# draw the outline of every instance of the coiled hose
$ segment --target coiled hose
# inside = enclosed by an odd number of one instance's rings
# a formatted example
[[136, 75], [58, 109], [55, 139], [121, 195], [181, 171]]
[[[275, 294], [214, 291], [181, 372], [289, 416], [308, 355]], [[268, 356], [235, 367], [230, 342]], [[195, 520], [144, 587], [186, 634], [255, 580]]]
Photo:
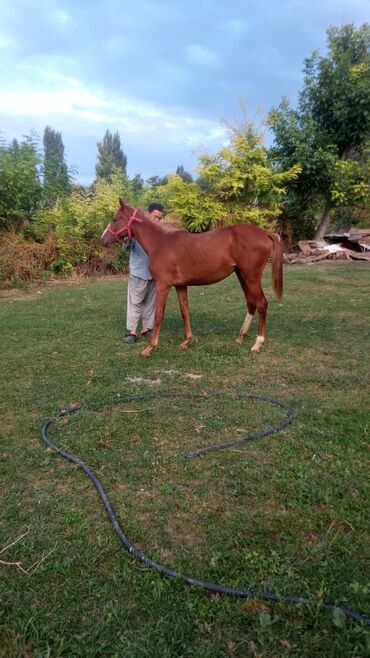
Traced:
[[[52, 451], [81, 468], [93, 483], [101, 499], [111, 523], [119, 538], [131, 555], [150, 567], [167, 576], [183, 580], [187, 584], [200, 587], [211, 592], [240, 598], [255, 599], [277, 602], [285, 602], [295, 604], [310, 604], [309, 599], [300, 596], [282, 595], [266, 592], [258, 592], [247, 589], [239, 589], [197, 579], [183, 574], [154, 561], [143, 553], [124, 533], [118, 521], [109, 499], [99, 479], [84, 462], [55, 445], [48, 436], [48, 430], [56, 419], [80, 411], [83, 407], [72, 407], [62, 411], [55, 417], [47, 419], [42, 426], [40, 434], [43, 441]], [[280, 408], [286, 412], [286, 418], [277, 425], [243, 438], [216, 445], [205, 447], [190, 453], [185, 457], [190, 458], [210, 452], [227, 448], [232, 446], [244, 444], [280, 431], [292, 422], [293, 414], [287, 406], [275, 400], [269, 398], [247, 393], [235, 393], [234, 399], [252, 399], [264, 402]], [[123, 402], [164, 398], [193, 398], [226, 397], [226, 393], [202, 394], [191, 394], [175, 393], [156, 393], [144, 395], [135, 395], [119, 396], [118, 401]], [[370, 626], [370, 618], [362, 613], [331, 603], [323, 603], [323, 608], [331, 611], [338, 610], [348, 617], [362, 623]]]

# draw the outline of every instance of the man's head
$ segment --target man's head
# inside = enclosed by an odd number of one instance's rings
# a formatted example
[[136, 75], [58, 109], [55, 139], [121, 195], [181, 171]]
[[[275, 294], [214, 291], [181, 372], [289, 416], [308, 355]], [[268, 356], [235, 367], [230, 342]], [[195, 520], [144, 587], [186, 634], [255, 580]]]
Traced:
[[158, 203], [151, 203], [148, 208], [148, 211], [150, 215], [151, 219], [155, 220], [156, 221], [160, 221], [163, 217], [164, 210], [162, 205]]

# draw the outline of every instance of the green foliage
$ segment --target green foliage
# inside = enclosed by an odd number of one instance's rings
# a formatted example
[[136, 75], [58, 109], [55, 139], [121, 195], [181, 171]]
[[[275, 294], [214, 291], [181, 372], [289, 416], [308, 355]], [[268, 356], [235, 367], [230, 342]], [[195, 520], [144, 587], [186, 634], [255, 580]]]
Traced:
[[128, 266], [128, 256], [119, 245], [113, 245], [109, 248], [104, 248], [99, 238], [86, 240], [80, 238], [58, 237], [54, 233], [50, 233], [39, 243], [28, 236], [27, 240], [22, 234], [11, 231], [5, 231], [0, 234], [0, 289], [18, 288], [44, 281], [51, 278], [58, 278], [66, 276], [85, 276], [127, 272]]
[[311, 116], [303, 116], [297, 111], [291, 109], [287, 100], [283, 99], [278, 108], [271, 111], [269, 115], [269, 123], [275, 134], [275, 145], [270, 151], [270, 157], [279, 167], [290, 167], [298, 163], [302, 166], [300, 174], [288, 187], [289, 191], [294, 189], [297, 193], [298, 199], [306, 201], [308, 205], [327, 188], [333, 175], [337, 158], [337, 153], [334, 145], [326, 145], [320, 142], [320, 135], [318, 135], [315, 123]]
[[207, 182], [215, 197], [228, 205], [231, 222], [235, 217], [240, 221], [250, 221], [257, 224], [264, 225], [268, 219], [275, 219], [281, 213], [281, 202], [285, 194], [285, 186], [291, 181], [296, 179], [300, 171], [300, 165], [293, 164], [288, 171], [278, 172], [274, 171], [265, 149], [262, 144], [262, 139], [249, 124], [245, 130], [233, 130], [229, 146], [225, 147], [215, 156], [202, 155], [200, 159], [201, 165], [198, 170], [202, 178]]
[[71, 177], [64, 159], [64, 148], [61, 133], [55, 131], [48, 126], [46, 126], [43, 139], [44, 152], [43, 171], [43, 195], [45, 204], [50, 205], [60, 198], [67, 195], [70, 189], [70, 181]]
[[191, 183], [193, 182], [193, 178], [191, 174], [184, 169], [183, 165], [179, 165], [176, 170], [176, 174], [182, 178], [186, 183]]
[[219, 225], [247, 222], [266, 227], [272, 228], [274, 219], [280, 214], [281, 203], [287, 182], [297, 177], [301, 167], [295, 165], [285, 172], [275, 172], [269, 161], [260, 136], [255, 133], [250, 125], [246, 130], [232, 130], [230, 144], [213, 156], [201, 154], [198, 170], [202, 184], [185, 182], [181, 176], [171, 176], [166, 186], [159, 187], [158, 191], [162, 198], [175, 212], [181, 219], [187, 228], [192, 231], [204, 231]]
[[336, 162], [336, 169], [331, 190], [331, 197], [333, 204], [340, 207], [353, 206], [358, 206], [370, 209], [370, 161], [363, 165], [360, 162], [352, 160], [346, 161], [341, 160]]
[[[73, 269], [72, 254], [72, 247], [67, 243], [60, 240], [58, 242], [58, 253], [57, 258], [54, 259], [50, 265], [50, 269], [52, 273], [59, 274], [63, 274], [67, 275], [71, 274]], [[83, 257], [83, 254], [79, 254], [80, 258]]]
[[339, 28], [329, 28], [327, 32], [328, 38], [328, 57], [322, 57], [315, 51], [305, 63], [305, 85], [300, 101], [301, 111], [312, 117], [323, 141], [336, 146], [339, 157], [349, 157], [352, 151], [360, 153], [370, 137], [370, 25], [364, 24], [357, 30], [353, 24], [346, 24]]
[[162, 186], [166, 184], [168, 180], [168, 177], [163, 177], [163, 178], [157, 175], [154, 175], [146, 180], [146, 184], [149, 189], [155, 189], [160, 186]]
[[126, 174], [127, 158], [122, 149], [118, 131], [114, 135], [107, 129], [102, 141], [97, 143], [98, 151], [98, 158], [96, 166], [96, 175], [97, 179], [103, 179], [109, 182], [113, 180], [114, 173], [117, 169], [125, 176]]
[[286, 213], [297, 220], [297, 234], [301, 220], [309, 219], [314, 227], [318, 228], [318, 238], [323, 234], [330, 220], [330, 210], [335, 207], [368, 203], [369, 192], [365, 189], [368, 184], [368, 146], [370, 138], [370, 26], [365, 24], [358, 29], [351, 25], [328, 29], [328, 55], [324, 57], [315, 52], [305, 61], [305, 86], [299, 97], [298, 110], [291, 109], [287, 100], [283, 99], [277, 109], [273, 109], [269, 115], [269, 122], [275, 137], [275, 143], [269, 154], [283, 170], [299, 162], [303, 170], [297, 180], [288, 185]]
[[131, 181], [132, 190], [133, 194], [136, 198], [140, 196], [144, 189], [144, 181], [141, 175], [142, 174], [136, 174]]
[[187, 183], [178, 175], [170, 176], [166, 185], [157, 188], [156, 193], [157, 198], [162, 202], [165, 208], [170, 208], [174, 214], [175, 218], [179, 218], [188, 230], [196, 232], [207, 230], [214, 227], [221, 222], [224, 212], [224, 206], [210, 195], [204, 194], [196, 183]]
[[98, 179], [92, 189], [83, 190], [79, 188], [73, 190], [71, 194], [57, 202], [52, 208], [39, 210], [35, 215], [34, 220], [35, 230], [40, 230], [46, 233], [50, 228], [61, 238], [68, 236], [83, 239], [98, 237], [104, 228], [111, 220], [118, 206], [118, 198], [122, 196], [129, 201], [133, 195], [128, 179], [118, 169], [113, 173], [111, 183], [104, 179]]
[[38, 144], [36, 135], [26, 136], [22, 142], [15, 140], [9, 145], [0, 144], [0, 228], [5, 228], [11, 225], [18, 226], [22, 221], [30, 219], [33, 211], [41, 199], [42, 191], [39, 175], [40, 156], [38, 150]]

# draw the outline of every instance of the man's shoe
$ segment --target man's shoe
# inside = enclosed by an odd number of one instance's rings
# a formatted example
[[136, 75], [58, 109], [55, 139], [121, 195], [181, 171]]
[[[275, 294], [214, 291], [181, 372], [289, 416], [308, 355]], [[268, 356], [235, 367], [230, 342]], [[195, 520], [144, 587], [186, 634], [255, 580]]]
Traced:
[[141, 336], [146, 338], [145, 339], [148, 341], [146, 342], [150, 342], [152, 337], [153, 330], [151, 329], [148, 330], [143, 332], [142, 332]]
[[126, 336], [124, 340], [127, 344], [131, 344], [136, 343], [137, 339], [137, 336], [134, 334], [130, 334]]

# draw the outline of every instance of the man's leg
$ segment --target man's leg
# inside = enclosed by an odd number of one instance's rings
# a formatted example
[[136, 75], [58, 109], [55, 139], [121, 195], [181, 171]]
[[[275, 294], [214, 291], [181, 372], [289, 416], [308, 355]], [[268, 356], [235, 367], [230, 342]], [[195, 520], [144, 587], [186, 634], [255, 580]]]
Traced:
[[143, 326], [142, 330], [144, 334], [149, 330], [153, 330], [154, 323], [156, 300], [156, 288], [154, 280], [148, 280], [147, 282], [146, 295], [143, 301], [142, 314], [142, 320]]
[[147, 285], [146, 287], [147, 281], [130, 274], [129, 276], [127, 296], [127, 311], [126, 324], [129, 335], [126, 339], [126, 342], [135, 342], [135, 338], [137, 334], [137, 329], [143, 309], [143, 301], [145, 300]]

